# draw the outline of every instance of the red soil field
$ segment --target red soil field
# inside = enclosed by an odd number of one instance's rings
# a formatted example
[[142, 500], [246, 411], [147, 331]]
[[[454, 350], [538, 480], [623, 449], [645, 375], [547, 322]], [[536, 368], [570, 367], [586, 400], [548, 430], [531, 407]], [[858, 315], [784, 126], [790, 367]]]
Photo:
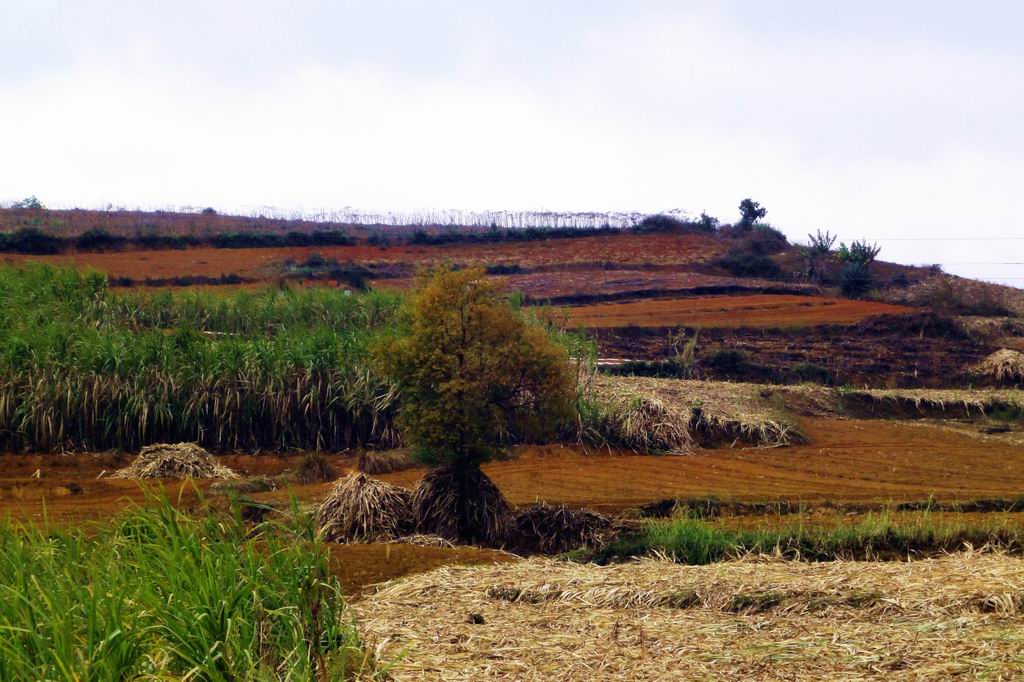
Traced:
[[[878, 420], [851, 420], [807, 418], [802, 424], [811, 444], [773, 449], [721, 449], [700, 451], [690, 456], [662, 456], [588, 455], [573, 447], [530, 448], [514, 461], [486, 464], [484, 469], [514, 504], [549, 501], [612, 511], [670, 497], [706, 496], [749, 501], [777, 499], [816, 501], [859, 501], [922, 500], [933, 494], [941, 500], [964, 500], [992, 497], [1018, 497], [1024, 487], [1024, 459], [1020, 443], [959, 432], [939, 425]], [[405, 471], [380, 477], [410, 487], [423, 472]]]
[[567, 309], [564, 314], [569, 325], [590, 328], [609, 328], [630, 326], [747, 327], [770, 328], [811, 326], [826, 324], [853, 324], [873, 315], [910, 313], [915, 309], [885, 303], [813, 296], [785, 295], [742, 295], [738, 296], [715, 296], [673, 299], [654, 299], [617, 303], [607, 303], [579, 306]]
[[[796, 292], [803, 290], [817, 291], [813, 287], [794, 283], [781, 283], [768, 280], [748, 279], [739, 280], [735, 278], [689, 271], [650, 269], [613, 269], [568, 267], [559, 269], [512, 275], [495, 275], [490, 278], [507, 290], [517, 290], [535, 299], [587, 296], [604, 296], [634, 292], [668, 292], [662, 295], [670, 295], [673, 291], [705, 287], [716, 287], [741, 286], [753, 289], [773, 287]], [[374, 287], [401, 289], [410, 288], [414, 283], [414, 278], [379, 279], [373, 283]]]
[[481, 264], [513, 263], [528, 267], [570, 264], [629, 264], [650, 263], [666, 265], [696, 264], [715, 257], [725, 248], [721, 240], [701, 235], [685, 234], [624, 234], [488, 244], [455, 244], [436, 246], [398, 245], [384, 248], [362, 244], [347, 246], [227, 249], [207, 248], [67, 254], [47, 256], [6, 255], [8, 262], [38, 261], [94, 268], [114, 277], [126, 277], [137, 280], [183, 276], [216, 276], [233, 274], [252, 279], [266, 279], [276, 277], [278, 264], [287, 259], [302, 261], [314, 252], [339, 261], [411, 264], [415, 266], [444, 263]]
[[[517, 459], [487, 464], [484, 469], [514, 504], [528, 504], [539, 500], [614, 510], [675, 496], [716, 496], [723, 499], [754, 500], [771, 499], [849, 501], [921, 500], [932, 494], [944, 500], [1018, 496], [1024, 488], [1024, 461], [1020, 444], [1005, 436], [986, 437], [932, 424], [888, 421], [806, 418], [802, 424], [811, 444], [775, 449], [720, 449], [699, 451], [689, 456], [639, 456], [623, 453], [587, 453], [577, 446], [549, 446], [521, 448]], [[129, 462], [128, 455], [2, 455], [3, 473], [0, 477], [0, 515], [16, 519], [65, 523], [108, 518], [132, 504], [145, 501], [145, 492], [137, 482], [96, 478], [102, 470], [111, 471]], [[220, 461], [242, 473], [266, 475], [280, 473], [298, 464], [298, 456], [250, 455], [224, 455]], [[306, 503], [324, 498], [331, 484], [316, 484], [251, 495], [254, 500], [285, 503], [293, 494]], [[210, 482], [173, 482], [160, 483], [170, 498], [188, 505], [196, 501], [196, 490], [207, 488]], [[411, 488], [424, 471], [417, 469], [380, 476], [384, 479]], [[331, 456], [337, 470], [346, 471], [355, 465], [353, 456]]]

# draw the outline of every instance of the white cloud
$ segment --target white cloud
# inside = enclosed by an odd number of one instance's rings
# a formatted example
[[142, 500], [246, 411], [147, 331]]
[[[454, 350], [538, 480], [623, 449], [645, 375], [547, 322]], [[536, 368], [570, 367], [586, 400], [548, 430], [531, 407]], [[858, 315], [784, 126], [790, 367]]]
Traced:
[[[35, 194], [54, 205], [213, 205], [223, 209], [262, 205], [302, 208], [355, 206], [370, 209], [435, 207], [659, 210], [676, 207], [733, 217], [739, 198], [752, 195], [769, 207], [769, 218], [795, 238], [827, 226], [844, 237], [1013, 235], [1024, 148], [1024, 48], [1005, 41], [1004, 17], [990, 7], [990, 25], [935, 9], [933, 24], [921, 24], [919, 11], [850, 21], [790, 4], [786, 22], [752, 3], [629, 3], [535, 3], [518, 6], [449, 4], [299, 5], [209, 3], [173, 10], [112, 2], [17, 6], [0, 35], [0, 123], [5, 160], [0, 166], [0, 199]], [[1013, 260], [1005, 254], [1024, 242], [933, 243], [884, 242], [885, 255], [907, 261]], [[1024, 276], [1024, 267], [963, 268], [968, 274]], [[956, 32], [953, 18], [977, 34], [974, 40]]]

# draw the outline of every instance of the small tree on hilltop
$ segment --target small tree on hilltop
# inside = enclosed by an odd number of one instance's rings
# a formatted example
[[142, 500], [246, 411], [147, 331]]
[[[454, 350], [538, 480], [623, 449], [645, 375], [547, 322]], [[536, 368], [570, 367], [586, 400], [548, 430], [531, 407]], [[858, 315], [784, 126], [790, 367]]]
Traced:
[[831, 234], [827, 229], [824, 233], [819, 229], [815, 235], [808, 234], [809, 241], [807, 246], [802, 249], [807, 263], [806, 275], [809, 279], [820, 276], [825, 261], [835, 243], [837, 236]]
[[740, 225], [746, 228], [750, 228], [767, 216], [767, 210], [758, 203], [750, 198], [746, 198], [740, 202], [739, 207], [741, 216]]
[[408, 299], [406, 333], [381, 343], [376, 349], [377, 364], [397, 382], [401, 397], [399, 423], [418, 460], [439, 467], [421, 480], [413, 498], [420, 530], [459, 540], [500, 543], [511, 524], [511, 508], [478, 467], [502, 452], [513, 439], [528, 440], [549, 437], [571, 412], [575, 393], [575, 377], [566, 351], [552, 340], [547, 331], [502, 297], [480, 268], [458, 271], [442, 268], [421, 282], [419, 289]]

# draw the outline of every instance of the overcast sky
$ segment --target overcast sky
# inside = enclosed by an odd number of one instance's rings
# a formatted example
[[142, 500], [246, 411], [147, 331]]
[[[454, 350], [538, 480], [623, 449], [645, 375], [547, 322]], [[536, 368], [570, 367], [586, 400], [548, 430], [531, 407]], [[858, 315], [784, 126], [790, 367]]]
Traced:
[[960, 241], [881, 241], [883, 259], [950, 263], [946, 270], [1023, 285], [1024, 246], [1021, 217], [1024, 171], [1024, 5], [1020, 0], [755, 1], [569, 1], [347, 2], [0, 0], [0, 202], [34, 194], [49, 206], [211, 206], [230, 211], [265, 205], [288, 210], [346, 207], [407, 210], [415, 208], [703, 211], [734, 221], [739, 200], [750, 195], [768, 207], [768, 219], [797, 241], [816, 228], [829, 228], [845, 239], [941, 238]]

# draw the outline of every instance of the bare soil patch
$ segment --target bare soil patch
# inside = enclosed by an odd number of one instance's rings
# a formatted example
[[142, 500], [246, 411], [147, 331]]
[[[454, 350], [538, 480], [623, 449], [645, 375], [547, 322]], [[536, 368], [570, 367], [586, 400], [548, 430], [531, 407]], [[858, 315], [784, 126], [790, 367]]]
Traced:
[[373, 585], [405, 576], [419, 574], [444, 566], [494, 564], [507, 563], [517, 560], [513, 555], [497, 550], [463, 546], [453, 547], [433, 547], [410, 544], [391, 543], [387, 544], [351, 544], [331, 544], [329, 558], [331, 572], [338, 577], [346, 594], [357, 595]]

